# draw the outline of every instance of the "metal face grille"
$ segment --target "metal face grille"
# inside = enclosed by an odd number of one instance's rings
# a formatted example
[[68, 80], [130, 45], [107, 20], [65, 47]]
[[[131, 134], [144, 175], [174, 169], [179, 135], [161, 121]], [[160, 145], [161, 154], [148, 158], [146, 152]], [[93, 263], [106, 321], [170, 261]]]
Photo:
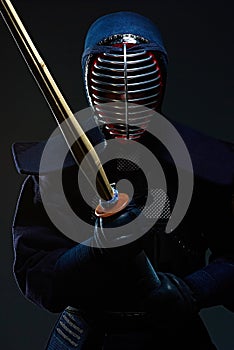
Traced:
[[[88, 80], [88, 93], [91, 103], [95, 110], [100, 123], [105, 125], [104, 127], [112, 137], [132, 139], [136, 139], [140, 137], [146, 128], [149, 121], [153, 113], [159, 106], [161, 101], [162, 87], [162, 78], [158, 62], [155, 53], [146, 51], [142, 49], [134, 52], [129, 49], [134, 43], [124, 43], [118, 44], [114, 44], [121, 47], [123, 51], [117, 52], [115, 51], [101, 54], [93, 58], [90, 65]], [[111, 108], [106, 102], [124, 101], [123, 103], [115, 105], [111, 103]]]

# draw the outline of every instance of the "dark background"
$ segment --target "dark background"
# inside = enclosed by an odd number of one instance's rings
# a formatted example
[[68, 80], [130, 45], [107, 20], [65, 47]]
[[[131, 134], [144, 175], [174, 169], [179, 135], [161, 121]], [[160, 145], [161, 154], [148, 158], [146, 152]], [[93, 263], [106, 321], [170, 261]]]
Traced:
[[[87, 107], [82, 84], [80, 62], [84, 38], [90, 24], [101, 15], [111, 12], [123, 10], [132, 10], [147, 16], [157, 23], [163, 35], [165, 44], [169, 54], [168, 84], [164, 104], [164, 113], [171, 118], [185, 123], [212, 136], [234, 142], [233, 95], [234, 74], [233, 69], [234, 56], [233, 43], [233, 10], [232, 1], [225, 0], [221, 1], [183, 1], [163, 0], [159, 1], [139, 0], [135, 1], [121, 0], [115, 2], [104, 0], [94, 1], [14, 0], [13, 4], [46, 64], [55, 79], [73, 111]], [[1, 166], [1, 215], [0, 219], [1, 229], [1, 298], [0, 318], [1, 340], [1, 348], [5, 350], [42, 350], [57, 316], [40, 309], [22, 296], [12, 275], [13, 253], [11, 227], [16, 202], [24, 176], [17, 175], [11, 153], [11, 144], [16, 141], [33, 141], [47, 138], [54, 129], [56, 125], [50, 110], [27, 67], [4, 22], [0, 16], [0, 60], [1, 142], [0, 162]], [[220, 350], [234, 350], [234, 315], [223, 308], [217, 307], [202, 312], [202, 316], [215, 343]]]

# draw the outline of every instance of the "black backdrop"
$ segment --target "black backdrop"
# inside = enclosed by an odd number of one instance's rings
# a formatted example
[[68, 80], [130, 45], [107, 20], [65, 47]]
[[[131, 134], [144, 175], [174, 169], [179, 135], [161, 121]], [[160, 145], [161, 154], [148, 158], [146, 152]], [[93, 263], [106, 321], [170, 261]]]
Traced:
[[[164, 113], [172, 118], [183, 122], [216, 137], [234, 142], [233, 95], [233, 64], [234, 60], [233, 39], [233, 14], [232, 1], [190, 0], [133, 1], [125, 0], [116, 2], [104, 0], [94, 1], [56, 0], [14, 0], [13, 3], [21, 19], [72, 109], [74, 112], [87, 106], [82, 84], [80, 61], [85, 34], [89, 26], [98, 16], [115, 11], [133, 10], [149, 17], [159, 25], [169, 54], [169, 63], [168, 82], [164, 105]], [[19, 52], [4, 22], [0, 16], [0, 59], [1, 145], [0, 159], [1, 189], [1, 265], [1, 306], [0, 310], [1, 348], [5, 350], [42, 350], [57, 316], [40, 309], [22, 296], [12, 275], [13, 253], [11, 227], [16, 202], [24, 176], [17, 175], [11, 155], [11, 144], [16, 141], [33, 141], [47, 138], [56, 126], [51, 113], [43, 97]], [[202, 316], [214, 341], [220, 350], [234, 349], [234, 315], [223, 308], [219, 307], [203, 311]]]

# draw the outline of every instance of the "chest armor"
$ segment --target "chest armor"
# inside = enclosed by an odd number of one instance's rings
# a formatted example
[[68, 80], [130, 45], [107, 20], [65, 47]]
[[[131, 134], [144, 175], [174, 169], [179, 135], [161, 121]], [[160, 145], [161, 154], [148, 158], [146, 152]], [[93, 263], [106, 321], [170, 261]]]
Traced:
[[[170, 234], [165, 233], [165, 228], [171, 214], [176, 197], [176, 193], [177, 189], [172, 178], [169, 177], [167, 185], [167, 194], [162, 188], [148, 188], [145, 176], [141, 170], [137, 165], [137, 160], [130, 161], [123, 159], [120, 154], [120, 158], [112, 161], [106, 165], [105, 170], [112, 185], [118, 183], [123, 179], [127, 180], [133, 185], [133, 197], [136, 204], [142, 211], [147, 220], [152, 221], [153, 225], [150, 231], [148, 239], [144, 249], [152, 264], [156, 270], [173, 273], [179, 276], [183, 276], [204, 266], [206, 255], [207, 245], [202, 233], [201, 227], [193, 222], [193, 216], [188, 217]], [[96, 218], [93, 210], [87, 207], [85, 211], [85, 220], [94, 222]], [[99, 197], [94, 195], [92, 205], [94, 209], [99, 201]], [[126, 192], [123, 187], [120, 192]], [[145, 204], [148, 197], [147, 206]]]

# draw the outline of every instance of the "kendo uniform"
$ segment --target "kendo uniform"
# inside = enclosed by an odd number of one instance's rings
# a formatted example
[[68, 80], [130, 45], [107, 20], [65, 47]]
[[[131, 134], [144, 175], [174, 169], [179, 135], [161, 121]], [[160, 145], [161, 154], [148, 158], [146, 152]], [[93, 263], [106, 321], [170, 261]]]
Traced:
[[[101, 107], [96, 115], [89, 117], [98, 121], [101, 126], [93, 129], [89, 137], [94, 146], [104, 139], [125, 138], [135, 139], [154, 153], [164, 169], [167, 177], [167, 199], [157, 222], [140, 242], [121, 248], [114, 248], [114, 252], [100, 254], [98, 248], [76, 242], [60, 232], [50, 219], [44, 209], [39, 188], [39, 176], [43, 175], [44, 191], [51, 186], [50, 178], [57, 170], [52, 158], [59, 156], [59, 149], [64, 146], [64, 138], [58, 136], [55, 151], [45, 172], [39, 174], [40, 159], [46, 142], [14, 143], [13, 150], [16, 167], [20, 174], [26, 174], [18, 202], [13, 225], [13, 236], [15, 252], [14, 271], [18, 285], [24, 296], [46, 310], [60, 314], [47, 345], [47, 350], [96, 349], [112, 350], [117, 349], [216, 349], [199, 315], [200, 309], [221, 305], [234, 312], [234, 227], [232, 206], [234, 163], [232, 145], [204, 135], [180, 124], [172, 122], [187, 146], [192, 162], [194, 174], [194, 188], [191, 203], [182, 221], [172, 233], [165, 235], [165, 229], [175, 202], [178, 188], [175, 166], [165, 147], [143, 128], [141, 114], [139, 118], [139, 127], [129, 128], [126, 134], [123, 121], [108, 122]], [[137, 73], [137, 90], [128, 85], [129, 102], [137, 100], [142, 106], [146, 102], [141, 100], [148, 96], [148, 106], [160, 112], [166, 77], [167, 55], [159, 31], [151, 21], [141, 15], [130, 12], [118, 12], [99, 18], [90, 28], [86, 38], [82, 64], [87, 95], [91, 107], [99, 101], [106, 102], [114, 101], [121, 93], [111, 79], [114, 70], [123, 57], [138, 60], [134, 63]], [[85, 202], [77, 186], [77, 166], [69, 153], [63, 165], [63, 183], [66, 196], [72, 208], [84, 221], [92, 223], [95, 228], [83, 240], [100, 236], [93, 210]], [[111, 182], [116, 183], [121, 179], [128, 179], [134, 186], [134, 208], [129, 207], [131, 213], [144, 207], [148, 184], [138, 164], [130, 161], [124, 163], [120, 157], [106, 165], [105, 169]], [[154, 188], [149, 190], [157, 205], [144, 213], [150, 221], [154, 216], [162, 194], [160, 188]], [[150, 64], [145, 74], [141, 74], [146, 61]], [[128, 217], [128, 211], [120, 215], [120, 221]], [[120, 155], [123, 147], [125, 143], [120, 143]], [[140, 89], [144, 89], [144, 95], [139, 94]], [[101, 82], [106, 88], [98, 88]], [[111, 95], [107, 90], [112, 85]], [[157, 277], [161, 284], [157, 286]]]

